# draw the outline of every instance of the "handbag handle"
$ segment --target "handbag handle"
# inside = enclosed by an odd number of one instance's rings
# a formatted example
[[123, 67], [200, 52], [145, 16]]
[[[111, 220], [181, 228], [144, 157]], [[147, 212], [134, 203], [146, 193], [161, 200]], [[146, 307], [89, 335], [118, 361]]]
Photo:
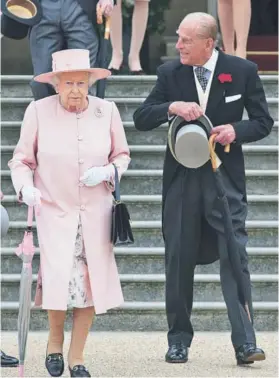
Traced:
[[115, 199], [116, 202], [120, 202], [120, 187], [118, 171], [115, 165], [116, 164], [113, 164], [115, 172], [115, 179], [114, 177], [115, 185], [115, 189], [113, 193], [113, 195]]

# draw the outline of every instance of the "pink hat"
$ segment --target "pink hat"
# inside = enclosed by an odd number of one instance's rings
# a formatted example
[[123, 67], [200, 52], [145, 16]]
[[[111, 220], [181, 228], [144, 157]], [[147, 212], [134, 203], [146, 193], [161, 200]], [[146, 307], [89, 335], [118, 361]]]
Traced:
[[52, 54], [52, 72], [44, 73], [34, 77], [34, 80], [39, 82], [44, 83], [54, 84], [54, 78], [57, 74], [65, 72], [83, 71], [90, 73], [90, 79], [89, 81], [91, 85], [97, 80], [106, 78], [112, 74], [109, 70], [101, 68], [90, 68], [89, 50], [81, 49], [68, 49], [66, 50], [59, 51]]

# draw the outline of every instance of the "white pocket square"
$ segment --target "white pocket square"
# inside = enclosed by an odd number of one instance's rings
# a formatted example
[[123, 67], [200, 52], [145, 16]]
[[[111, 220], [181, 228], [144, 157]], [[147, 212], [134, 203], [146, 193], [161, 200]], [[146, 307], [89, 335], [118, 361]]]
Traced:
[[227, 103], [235, 101], [241, 98], [241, 94], [236, 95], [230, 96], [225, 97], [225, 103]]

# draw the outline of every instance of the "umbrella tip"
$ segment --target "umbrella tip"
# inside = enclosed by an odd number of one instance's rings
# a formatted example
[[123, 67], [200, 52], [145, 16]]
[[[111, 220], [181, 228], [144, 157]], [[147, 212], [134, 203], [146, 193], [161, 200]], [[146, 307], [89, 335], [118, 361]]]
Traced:
[[19, 365], [19, 377], [24, 377], [24, 365]]

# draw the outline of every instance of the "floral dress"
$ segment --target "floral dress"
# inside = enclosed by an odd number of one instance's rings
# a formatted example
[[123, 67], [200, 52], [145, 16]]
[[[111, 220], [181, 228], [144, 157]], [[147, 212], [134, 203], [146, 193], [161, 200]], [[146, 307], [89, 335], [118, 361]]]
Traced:
[[69, 285], [68, 306], [81, 308], [93, 306], [92, 292], [91, 291], [89, 276], [84, 244], [82, 232], [82, 227], [79, 219], [79, 222], [76, 239], [72, 273]]

